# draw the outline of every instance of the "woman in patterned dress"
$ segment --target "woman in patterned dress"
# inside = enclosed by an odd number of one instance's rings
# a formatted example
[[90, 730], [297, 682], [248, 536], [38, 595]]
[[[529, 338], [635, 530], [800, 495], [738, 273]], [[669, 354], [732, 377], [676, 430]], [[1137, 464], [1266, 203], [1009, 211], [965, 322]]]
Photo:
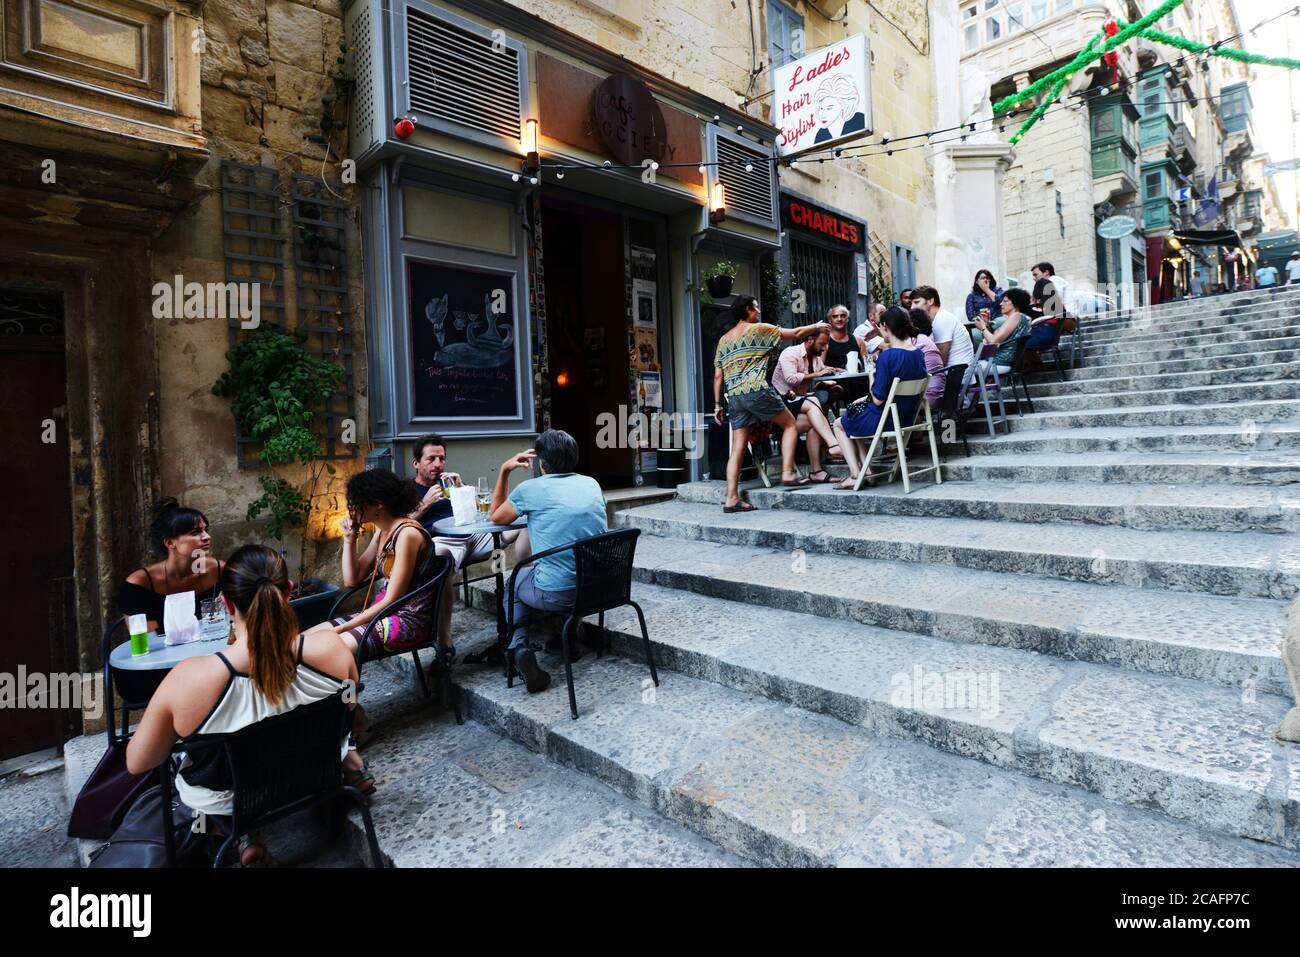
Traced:
[[720, 338], [715, 356], [715, 420], [720, 426], [724, 420], [722, 397], [724, 385], [727, 399], [726, 415], [730, 418], [732, 429], [730, 454], [727, 467], [727, 487], [724, 512], [754, 511], [754, 506], [740, 500], [738, 481], [750, 428], [770, 422], [782, 428], [782, 484], [789, 486], [804, 484], [795, 480], [794, 458], [798, 435], [794, 419], [782, 399], [768, 381], [768, 359], [783, 341], [798, 340], [830, 326], [825, 321], [792, 329], [759, 322], [759, 306], [754, 296], [736, 296], [731, 308], [735, 326]]
[[[348, 516], [343, 522], [342, 578], [345, 588], [372, 581], [367, 609], [351, 616], [339, 618], [316, 627], [335, 631], [354, 653], [368, 627], [385, 605], [427, 583], [433, 571], [426, 566], [433, 540], [419, 523], [407, 517], [421, 498], [414, 483], [384, 469], [369, 469], [352, 476], [347, 485]], [[397, 653], [425, 642], [432, 626], [434, 594], [430, 590], [374, 623], [361, 657], [365, 660]], [[364, 551], [357, 555], [358, 535], [363, 524], [372, 524], [376, 531]]]

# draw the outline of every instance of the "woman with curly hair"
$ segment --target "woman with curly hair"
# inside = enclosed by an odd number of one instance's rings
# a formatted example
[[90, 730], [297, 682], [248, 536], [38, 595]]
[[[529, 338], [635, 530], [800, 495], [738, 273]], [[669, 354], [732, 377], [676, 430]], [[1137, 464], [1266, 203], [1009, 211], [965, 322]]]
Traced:
[[[432, 626], [433, 592], [427, 592], [398, 609], [395, 613], [379, 618], [382, 607], [428, 582], [433, 569], [425, 570], [433, 541], [419, 522], [407, 517], [420, 501], [420, 493], [412, 481], [402, 479], [386, 469], [369, 469], [351, 476], [346, 489], [348, 517], [343, 520], [342, 576], [344, 587], [351, 588], [371, 579], [366, 609], [315, 627], [335, 631], [353, 652], [359, 647], [368, 626], [374, 621], [361, 660], [402, 652], [425, 641]], [[362, 525], [373, 525], [375, 532], [365, 549], [358, 555], [357, 546]]]

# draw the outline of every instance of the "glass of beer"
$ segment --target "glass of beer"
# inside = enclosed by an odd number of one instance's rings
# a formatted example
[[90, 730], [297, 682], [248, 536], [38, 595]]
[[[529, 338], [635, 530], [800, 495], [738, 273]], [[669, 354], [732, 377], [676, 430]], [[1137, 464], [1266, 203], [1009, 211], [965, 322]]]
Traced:
[[490, 515], [491, 493], [488, 486], [486, 478], [480, 477], [477, 481], [477, 494], [478, 510], [485, 519]]

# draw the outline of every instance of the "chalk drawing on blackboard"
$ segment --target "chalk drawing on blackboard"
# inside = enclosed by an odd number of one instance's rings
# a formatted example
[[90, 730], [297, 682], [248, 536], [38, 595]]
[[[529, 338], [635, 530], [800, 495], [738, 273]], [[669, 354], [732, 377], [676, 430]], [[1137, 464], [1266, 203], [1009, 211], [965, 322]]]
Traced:
[[432, 361], [440, 364], [479, 368], [489, 368], [507, 365], [513, 361], [514, 332], [512, 323], [498, 321], [492, 316], [490, 295], [484, 296], [483, 313], [468, 313], [458, 310], [451, 314], [453, 328], [464, 335], [464, 341], [448, 342], [449, 295], [444, 292], [442, 296], [430, 300], [425, 307], [425, 317], [433, 326], [438, 345]]

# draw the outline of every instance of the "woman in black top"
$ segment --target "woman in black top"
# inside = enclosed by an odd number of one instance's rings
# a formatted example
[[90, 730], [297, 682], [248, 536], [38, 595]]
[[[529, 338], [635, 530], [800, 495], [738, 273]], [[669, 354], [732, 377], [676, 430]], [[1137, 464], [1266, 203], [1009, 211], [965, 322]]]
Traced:
[[220, 596], [221, 563], [210, 556], [211, 541], [206, 518], [199, 510], [181, 507], [175, 498], [167, 498], [160, 504], [151, 527], [151, 538], [156, 550], [166, 556], [161, 560], [133, 571], [121, 585], [118, 596], [119, 611], [126, 617], [135, 614], [145, 614], [150, 630], [158, 630], [163, 622], [166, 595], [190, 591], [195, 592], [195, 616], [199, 615], [199, 602]]

